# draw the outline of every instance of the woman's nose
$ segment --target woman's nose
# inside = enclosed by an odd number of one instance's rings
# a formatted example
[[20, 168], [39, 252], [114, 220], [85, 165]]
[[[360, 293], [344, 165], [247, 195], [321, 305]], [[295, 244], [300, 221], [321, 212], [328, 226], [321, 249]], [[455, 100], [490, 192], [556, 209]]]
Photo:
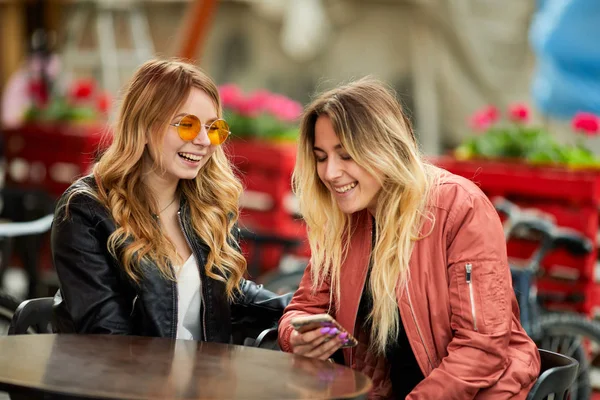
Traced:
[[209, 140], [207, 127], [205, 125], [201, 125], [201, 127], [200, 131], [197, 135], [193, 140], [192, 143], [196, 145], [204, 146], [208, 146], [211, 145], [210, 138]]
[[329, 181], [333, 181], [341, 176], [342, 172], [342, 170], [339, 165], [335, 160], [331, 160], [331, 159], [332, 158], [328, 159], [326, 163], [325, 178]]

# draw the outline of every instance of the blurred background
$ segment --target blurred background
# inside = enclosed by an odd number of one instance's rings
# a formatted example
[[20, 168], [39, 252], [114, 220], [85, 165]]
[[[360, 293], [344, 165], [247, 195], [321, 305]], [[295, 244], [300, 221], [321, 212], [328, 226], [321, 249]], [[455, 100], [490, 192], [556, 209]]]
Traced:
[[[48, 230], [55, 199], [74, 179], [85, 174], [110, 139], [110, 126], [119, 103], [119, 91], [137, 66], [153, 56], [180, 56], [204, 68], [219, 84], [227, 118], [234, 132], [226, 147], [245, 184], [241, 218], [250, 275], [280, 291], [293, 290], [309, 255], [303, 224], [289, 185], [294, 163], [298, 116], [316, 92], [371, 74], [393, 86], [413, 122], [424, 153], [437, 165], [476, 181], [491, 199], [501, 196], [527, 208], [534, 208], [556, 225], [580, 233], [591, 247], [585, 254], [557, 248], [542, 263], [539, 284], [545, 307], [594, 317], [599, 309], [597, 233], [600, 200], [599, 141], [600, 125], [600, 0], [95, 0], [0, 0], [0, 62], [2, 187], [0, 270], [4, 293], [18, 301], [30, 297], [53, 295], [57, 284], [48, 250]], [[529, 260], [537, 247], [528, 236], [509, 242], [509, 256]]]

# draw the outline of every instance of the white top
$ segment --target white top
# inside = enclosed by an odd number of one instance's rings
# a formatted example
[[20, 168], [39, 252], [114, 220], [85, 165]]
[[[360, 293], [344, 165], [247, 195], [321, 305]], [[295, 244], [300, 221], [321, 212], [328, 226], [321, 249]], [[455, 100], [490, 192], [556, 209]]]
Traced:
[[177, 339], [196, 340], [200, 340], [200, 322], [201, 288], [200, 277], [196, 261], [192, 253], [177, 274], [178, 303]]

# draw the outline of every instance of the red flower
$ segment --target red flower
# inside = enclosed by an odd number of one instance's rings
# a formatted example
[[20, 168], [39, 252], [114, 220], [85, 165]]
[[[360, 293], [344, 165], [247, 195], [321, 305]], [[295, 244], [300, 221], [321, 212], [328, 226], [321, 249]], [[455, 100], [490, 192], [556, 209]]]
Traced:
[[509, 106], [509, 117], [513, 122], [520, 123], [526, 123], [529, 118], [530, 111], [526, 104], [521, 103], [517, 103]]
[[70, 88], [70, 97], [76, 102], [90, 99], [95, 89], [96, 84], [94, 80], [90, 79], [78, 79], [73, 82]]
[[102, 92], [98, 97], [96, 101], [96, 105], [98, 109], [101, 113], [106, 114], [110, 111], [111, 103], [111, 97], [109, 93], [107, 92]]
[[490, 105], [481, 110], [478, 111], [471, 116], [469, 120], [469, 124], [473, 130], [481, 132], [486, 130], [498, 120], [499, 114], [498, 109], [494, 106]]
[[48, 103], [49, 99], [49, 93], [48, 88], [41, 79], [34, 79], [29, 82], [29, 86], [28, 88], [30, 97], [36, 105], [40, 106], [44, 106]]
[[572, 128], [577, 132], [581, 132], [589, 136], [593, 136], [598, 134], [600, 130], [600, 118], [593, 114], [585, 112], [577, 112], [572, 121]]

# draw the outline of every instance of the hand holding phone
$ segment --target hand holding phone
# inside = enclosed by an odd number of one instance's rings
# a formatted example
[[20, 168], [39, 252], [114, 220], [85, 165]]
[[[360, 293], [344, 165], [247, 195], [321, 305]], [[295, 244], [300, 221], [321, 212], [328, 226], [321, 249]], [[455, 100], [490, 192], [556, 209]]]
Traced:
[[346, 343], [341, 347], [353, 347], [358, 344], [357, 340], [329, 314], [316, 314], [312, 315], [309, 315], [292, 319], [291, 324], [299, 333], [305, 333], [316, 329], [321, 328], [322, 333], [326, 334], [331, 332], [333, 328], [337, 329], [340, 334], [346, 333], [344, 337]]
[[319, 314], [293, 318], [290, 324], [295, 328], [290, 337], [290, 344], [294, 354], [297, 354], [312, 358], [317, 358], [322, 360], [326, 360], [334, 353], [343, 346], [347, 347], [356, 345], [357, 341], [338, 323], [329, 314]]

